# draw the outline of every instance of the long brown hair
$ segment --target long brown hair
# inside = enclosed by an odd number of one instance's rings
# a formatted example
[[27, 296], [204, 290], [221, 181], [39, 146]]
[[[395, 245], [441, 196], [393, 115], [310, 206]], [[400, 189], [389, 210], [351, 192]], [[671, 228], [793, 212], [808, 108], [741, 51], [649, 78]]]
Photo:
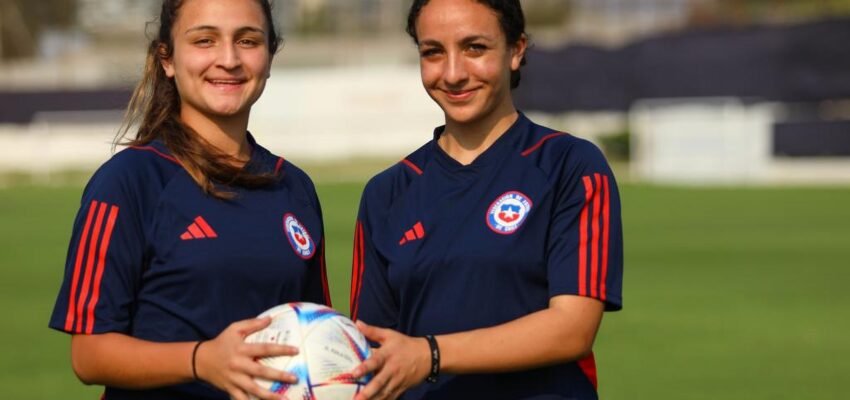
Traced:
[[[160, 63], [173, 57], [173, 45], [172, 29], [184, 0], [163, 0], [160, 14], [158, 34], [149, 44], [143, 76], [136, 87], [128, 105], [122, 126], [115, 140], [115, 145], [144, 146], [155, 140], [161, 140], [190, 175], [206, 193], [220, 199], [232, 199], [236, 194], [217, 187], [216, 183], [225, 185], [252, 188], [265, 186], [275, 181], [276, 175], [269, 173], [252, 173], [249, 165], [240, 168], [236, 158], [221, 152], [180, 119], [180, 96], [174, 80], [166, 75]], [[269, 32], [268, 47], [271, 57], [278, 51], [281, 41], [274, 24], [269, 0], [256, 0], [261, 6]], [[130, 129], [138, 124], [138, 129], [133, 139], [125, 140]]]

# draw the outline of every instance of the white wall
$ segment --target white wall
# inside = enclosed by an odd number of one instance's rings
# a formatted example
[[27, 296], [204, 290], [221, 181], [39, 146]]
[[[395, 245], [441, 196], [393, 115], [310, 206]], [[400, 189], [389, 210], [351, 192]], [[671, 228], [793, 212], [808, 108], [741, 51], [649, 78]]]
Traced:
[[850, 158], [821, 159], [817, 158], [775, 158], [772, 153], [772, 124], [783, 119], [784, 107], [779, 103], [746, 103], [736, 98], [646, 100], [636, 103], [630, 113], [630, 123], [633, 135], [632, 156], [632, 171], [638, 179], [661, 183], [688, 184], [710, 184], [821, 183], [850, 182]]
[[[254, 107], [249, 128], [260, 143], [274, 152], [296, 162], [361, 157], [401, 158], [430, 139], [434, 127], [443, 123], [442, 113], [427, 95], [421, 85], [417, 66], [402, 66], [294, 69], [275, 69], [263, 95]], [[65, 169], [91, 169], [111, 157], [111, 144], [120, 123], [114, 116], [111, 121], [99, 114], [91, 120], [108, 120], [104, 122], [80, 123], [67, 120], [86, 121], [86, 114], [48, 113], [37, 117], [31, 125], [0, 125], [0, 171], [19, 171], [41, 173]]]
[[289, 157], [323, 159], [359, 156], [402, 157], [430, 139], [434, 127], [443, 123], [442, 112], [421, 87], [418, 66], [404, 67], [371, 67], [358, 68], [287, 70], [275, 72], [262, 98], [253, 109], [250, 129], [261, 142]]
[[[263, 96], [253, 108], [250, 129], [262, 145], [296, 163], [351, 158], [377, 158], [400, 159], [430, 139], [434, 127], [443, 123], [441, 112], [422, 89], [417, 66], [282, 69], [275, 69]], [[697, 184], [830, 183], [850, 183], [850, 159], [775, 159], [771, 153], [772, 122], [782, 118], [783, 108], [780, 104], [758, 103], [748, 104], [732, 98], [684, 99], [641, 101], [630, 112], [629, 122], [634, 136], [632, 173], [635, 178], [658, 183]], [[35, 122], [27, 126], [0, 125], [0, 172], [20, 171], [50, 176], [53, 171], [72, 169], [93, 169], [111, 156], [111, 144], [119, 125], [116, 114], [90, 113], [49, 113], [37, 117]], [[536, 121], [592, 139], [598, 134], [616, 128], [624, 122], [621, 116], [604, 114], [535, 115], [531, 115]]]

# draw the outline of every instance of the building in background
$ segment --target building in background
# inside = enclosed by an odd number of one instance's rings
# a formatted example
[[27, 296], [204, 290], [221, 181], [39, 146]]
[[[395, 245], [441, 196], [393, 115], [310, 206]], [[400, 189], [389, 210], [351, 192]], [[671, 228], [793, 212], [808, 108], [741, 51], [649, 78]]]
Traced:
[[[850, 0], [522, 0], [534, 46], [518, 95], [521, 106], [539, 121], [623, 150], [633, 140], [634, 170], [639, 178], [667, 182], [757, 182], [808, 181], [810, 175], [850, 177], [838, 154], [809, 157], [825, 148], [843, 146], [848, 114], [842, 92], [815, 99], [771, 98], [757, 93], [700, 91], [686, 85], [706, 69], [692, 63], [707, 53], [684, 44], [673, 46], [678, 38], [714, 32], [741, 32], [773, 26], [802, 26], [811, 21], [828, 20], [850, 15]], [[408, 2], [396, 0], [276, 0], [273, 8], [286, 44], [276, 57], [274, 75], [253, 119], [255, 135], [266, 136], [271, 148], [296, 159], [363, 156], [398, 157], [429, 137], [431, 127], [441, 122], [439, 111], [420, 88], [415, 50], [404, 32]], [[0, 148], [11, 154], [0, 155], [0, 170], [18, 169], [48, 171], [65, 168], [90, 168], [109, 156], [109, 144], [117, 130], [124, 101], [141, 72], [148, 32], [161, 0], [0, 0], [0, 93]], [[774, 152], [784, 161], [778, 172], [737, 174], [737, 179], [708, 176], [721, 161], [730, 166], [752, 161], [745, 171], [752, 171]], [[732, 137], [761, 149], [758, 159], [734, 145], [738, 154], [723, 153], [718, 143], [735, 143]], [[726, 84], [741, 88], [770, 76], [752, 68], [739, 68], [726, 75], [749, 73], [751, 78]], [[737, 45], [737, 54], [725, 49], [721, 38], [719, 57], [732, 59], [751, 52]], [[810, 49], [805, 56], [789, 56], [799, 66], [819, 56]], [[805, 128], [828, 133], [807, 143]], [[807, 159], [832, 171], [826, 175], [804, 165]], [[822, 42], [841, 46], [847, 40], [825, 34]], [[654, 93], [649, 90], [660, 82], [672, 82], [670, 90]], [[804, 80], [795, 93], [811, 91], [813, 79]], [[682, 128], [682, 120], [700, 121], [700, 129]], [[670, 147], [649, 149], [648, 142], [657, 145], [679, 143], [681, 152]], [[302, 138], [311, 137], [324, 145], [308, 147]], [[727, 132], [713, 136], [712, 121]], [[836, 72], [814, 71], [810, 78], [819, 78]], [[386, 121], [382, 129], [370, 129], [376, 120]], [[661, 156], [676, 153], [679, 165]], [[716, 82], [702, 82], [710, 88], [722, 87]], [[47, 163], [34, 155], [50, 155]], [[667, 61], [653, 54], [671, 54]]]
[[[741, 26], [728, 25], [692, 29], [648, 37], [617, 48], [581, 45], [532, 52], [521, 86], [515, 96], [521, 107], [560, 117], [549, 124], [578, 134], [629, 132], [634, 145], [631, 154], [634, 177], [662, 183], [754, 184], [762, 183], [850, 182], [850, 78], [850, 53], [845, 49], [850, 37], [850, 18], [844, 17], [788, 24]], [[581, 129], [574, 128], [576, 121], [588, 120]], [[620, 126], [603, 123], [613, 119]]]
[[161, 1], [157, 0], [76, 0], [76, 10], [75, 15], [78, 28], [89, 34], [100, 36], [117, 36], [123, 38], [129, 35], [137, 34], [143, 26], [155, 16]]
[[[764, 24], [785, 24], [850, 14], [850, 0], [522, 0], [531, 33], [547, 45], [561, 45], [564, 41], [613, 45], [621, 45], [643, 37], [694, 27]], [[91, 37], [89, 43], [94, 47], [103, 40], [124, 40], [128, 44], [137, 43], [146, 23], [152, 21], [157, 14], [160, 0], [0, 0], [0, 60], [37, 57], [43, 33], [52, 31], [77, 32]], [[404, 26], [409, 2], [397, 0], [274, 0], [273, 9], [284, 35], [294, 38], [344, 36], [381, 40], [382, 36], [399, 34]]]

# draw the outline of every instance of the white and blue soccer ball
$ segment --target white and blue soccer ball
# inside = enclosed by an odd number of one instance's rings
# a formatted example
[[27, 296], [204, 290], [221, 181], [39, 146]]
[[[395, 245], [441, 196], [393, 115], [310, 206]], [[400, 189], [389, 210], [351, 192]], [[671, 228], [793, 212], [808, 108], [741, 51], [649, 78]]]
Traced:
[[299, 354], [291, 356], [270, 357], [258, 360], [264, 365], [294, 374], [298, 377], [298, 383], [292, 384], [255, 379], [260, 386], [282, 395], [284, 399], [295, 400], [351, 400], [368, 382], [369, 376], [354, 380], [351, 374], [352, 370], [370, 356], [370, 349], [367, 341], [350, 319], [328, 307], [311, 303], [302, 302], [280, 305], [263, 312], [259, 317], [271, 316], [272, 320], [271, 324], [263, 330], [253, 333], [246, 338], [246, 343], [273, 343], [294, 346], [299, 349]]

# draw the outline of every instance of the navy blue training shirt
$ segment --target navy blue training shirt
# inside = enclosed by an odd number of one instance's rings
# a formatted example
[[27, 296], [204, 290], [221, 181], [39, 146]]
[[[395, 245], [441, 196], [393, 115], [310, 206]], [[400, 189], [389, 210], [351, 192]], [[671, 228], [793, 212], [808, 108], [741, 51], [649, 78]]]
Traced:
[[[436, 143], [444, 128], [437, 128], [434, 139], [396, 165], [374, 177], [365, 187], [356, 224], [351, 306], [352, 317], [379, 326], [392, 328], [411, 336], [454, 333], [502, 324], [548, 307], [551, 296], [576, 295], [600, 299], [609, 311], [621, 309], [623, 254], [619, 196], [613, 174], [599, 149], [587, 141], [537, 125], [521, 114], [516, 122], [489, 148], [466, 167], [448, 156]], [[441, 375], [437, 384], [421, 384], [408, 391], [402, 399], [596, 399], [596, 370], [593, 355], [583, 360], [521, 372], [498, 374]]]
[[[256, 172], [274, 173], [280, 178], [269, 186], [257, 189], [228, 188], [238, 195], [234, 200], [219, 200], [205, 194], [162, 143], [154, 142], [147, 146], [126, 149], [116, 154], [96, 172], [84, 190], [80, 210], [75, 221], [67, 258], [64, 278], [49, 325], [55, 329], [73, 334], [96, 334], [115, 332], [154, 342], [175, 342], [213, 339], [231, 323], [256, 316], [270, 307], [287, 302], [302, 301], [330, 304], [324, 257], [324, 232], [320, 206], [313, 184], [304, 172], [258, 145], [249, 134], [253, 150], [248, 168]], [[152, 390], [134, 391], [106, 387], [105, 399], [229, 399], [228, 395], [202, 382]]]

